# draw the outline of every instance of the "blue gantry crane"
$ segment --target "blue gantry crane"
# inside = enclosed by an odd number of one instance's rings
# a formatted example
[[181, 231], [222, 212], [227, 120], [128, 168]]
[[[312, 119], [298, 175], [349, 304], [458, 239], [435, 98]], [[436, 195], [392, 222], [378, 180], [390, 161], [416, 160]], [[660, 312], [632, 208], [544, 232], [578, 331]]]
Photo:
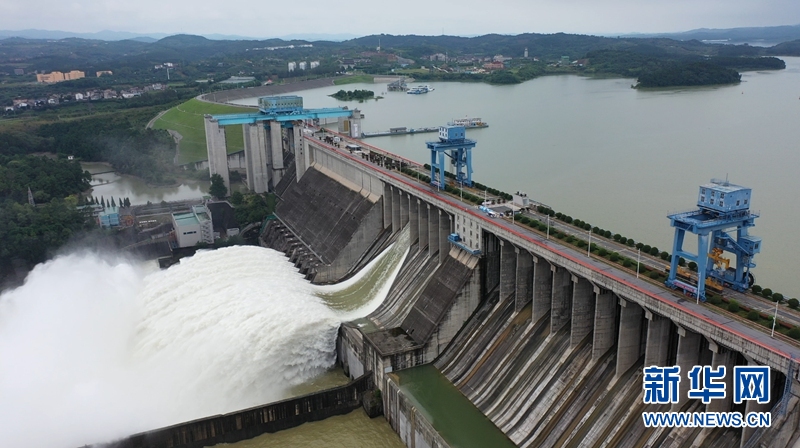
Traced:
[[[750, 211], [751, 189], [720, 180], [712, 179], [710, 183], [699, 186], [698, 210], [667, 215], [675, 232], [669, 276], [666, 283], [669, 287], [681, 289], [705, 302], [705, 290], [707, 279], [743, 292], [753, 285], [754, 279], [750, 269], [756, 266], [753, 260], [754, 256], [761, 251], [761, 238], [748, 234], [748, 229], [755, 225], [754, 220], [760, 215]], [[676, 278], [679, 272], [678, 266], [680, 257], [696, 262], [698, 279], [696, 286]], [[684, 238], [687, 231], [698, 236], [697, 255], [683, 251]], [[727, 252], [733, 255], [734, 262], [722, 255]]]
[[446, 185], [445, 176], [446, 169], [445, 156], [449, 157], [455, 168], [455, 174], [456, 182], [466, 186], [472, 186], [472, 156], [471, 151], [476, 145], [476, 141], [465, 138], [465, 126], [450, 125], [439, 127], [439, 140], [434, 142], [425, 142], [431, 153], [431, 184], [441, 189]]

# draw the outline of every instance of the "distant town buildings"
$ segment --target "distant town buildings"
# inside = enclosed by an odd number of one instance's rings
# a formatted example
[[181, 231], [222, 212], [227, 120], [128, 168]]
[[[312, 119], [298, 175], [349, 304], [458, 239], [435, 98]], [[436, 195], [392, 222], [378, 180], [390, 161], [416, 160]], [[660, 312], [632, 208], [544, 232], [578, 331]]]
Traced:
[[289, 62], [288, 65], [288, 70], [289, 72], [293, 72], [296, 69], [297, 65], [295, 62]]
[[310, 64], [310, 69], [313, 69], [319, 66], [320, 65], [319, 61], [311, 61]]
[[59, 71], [55, 71], [47, 74], [37, 74], [37, 82], [42, 83], [54, 83], [72, 80], [80, 79], [85, 77], [85, 73], [81, 71], [76, 70], [72, 70], [72, 71], [65, 73]]
[[304, 61], [303, 61], [298, 64], [298, 68], [301, 70], [306, 70], [307, 63]]
[[100, 77], [104, 75], [113, 75], [113, 72], [108, 70], [104, 70], [102, 71], [97, 71], [96, 73], [96, 77]]
[[503, 62], [499, 61], [494, 61], [492, 62], [484, 63], [482, 67], [486, 70], [501, 70], [505, 68]]
[[141, 87], [135, 86], [120, 90], [110, 89], [96, 89], [85, 91], [71, 93], [53, 94], [46, 97], [32, 98], [17, 98], [12, 100], [12, 106], [6, 106], [3, 111], [6, 113], [13, 113], [18, 111], [49, 106], [55, 106], [64, 103], [69, 103], [73, 101], [86, 101], [111, 100], [120, 98], [125, 99], [130, 99], [151, 91], [161, 91], [165, 89], [165, 85], [161, 83], [155, 83]]

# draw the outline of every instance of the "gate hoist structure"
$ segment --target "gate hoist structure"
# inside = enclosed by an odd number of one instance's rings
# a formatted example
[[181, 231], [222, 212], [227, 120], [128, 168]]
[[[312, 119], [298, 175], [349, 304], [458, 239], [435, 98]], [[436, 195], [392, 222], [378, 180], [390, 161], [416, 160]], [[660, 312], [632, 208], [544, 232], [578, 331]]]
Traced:
[[[681, 289], [704, 301], [706, 278], [741, 292], [751, 287], [755, 279], [749, 270], [755, 266], [753, 258], [761, 249], [761, 238], [748, 234], [748, 228], [754, 226], [754, 220], [760, 215], [750, 211], [751, 189], [730, 183], [726, 180], [713, 180], [709, 183], [699, 187], [698, 210], [667, 215], [675, 232], [669, 276], [666, 283], [669, 287]], [[680, 257], [697, 262], [697, 285], [692, 285], [676, 278]], [[683, 251], [684, 238], [687, 231], [698, 236], [697, 255]], [[734, 259], [723, 257], [725, 252], [733, 254]]]

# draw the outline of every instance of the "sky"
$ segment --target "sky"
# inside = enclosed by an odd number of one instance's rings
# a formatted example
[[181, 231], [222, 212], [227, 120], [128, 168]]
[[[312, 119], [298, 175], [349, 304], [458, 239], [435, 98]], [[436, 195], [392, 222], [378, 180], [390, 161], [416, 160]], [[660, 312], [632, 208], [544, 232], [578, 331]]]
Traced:
[[646, 33], [677, 32], [700, 28], [727, 28], [757, 26], [792, 25], [800, 23], [800, 1], [794, 0], [458, 0], [406, 0], [402, 2], [367, 0], [326, 1], [314, 0], [289, 1], [227, 2], [204, 0], [38, 0], [34, 2], [21, 0], [0, 0], [0, 30], [38, 29], [77, 32], [94, 32], [105, 30], [147, 33], [227, 34], [261, 38], [311, 33], [365, 35], [375, 34], [464, 35], [538, 33], [553, 33], [557, 32], [610, 35], [638, 32]]

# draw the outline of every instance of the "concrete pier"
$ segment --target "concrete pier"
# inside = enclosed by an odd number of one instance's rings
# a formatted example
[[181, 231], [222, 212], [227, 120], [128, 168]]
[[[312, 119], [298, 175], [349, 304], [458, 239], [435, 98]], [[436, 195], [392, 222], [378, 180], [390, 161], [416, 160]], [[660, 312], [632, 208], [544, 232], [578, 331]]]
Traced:
[[400, 198], [400, 222], [401, 228], [405, 227], [409, 222], [410, 218], [410, 214], [409, 205], [410, 196], [406, 194], [399, 190]]
[[223, 179], [226, 188], [230, 191], [230, 180], [227, 161], [227, 152], [225, 134], [225, 128], [220, 126], [217, 120], [213, 119], [210, 115], [205, 115], [204, 122], [210, 175], [219, 174]]
[[295, 122], [294, 121], [290, 139], [291, 150], [295, 155], [295, 165], [297, 178], [298, 182], [302, 177], [302, 175], [310, 164], [309, 155], [307, 148], [307, 144], [303, 135], [302, 122]]
[[430, 205], [425, 202], [419, 202], [418, 215], [419, 213], [419, 250], [421, 251], [425, 250], [428, 246], [429, 242], [429, 219]]
[[409, 217], [410, 239], [410, 244], [412, 245], [419, 240], [420, 236], [420, 230], [419, 223], [420, 225], [419, 210], [419, 199], [409, 195]]
[[646, 310], [645, 315], [647, 322], [647, 338], [645, 350], [645, 357], [644, 366], [666, 366], [669, 354], [669, 341], [671, 325], [671, 321]]
[[551, 322], [551, 333], [554, 333], [561, 329], [571, 318], [571, 313], [570, 308], [572, 296], [572, 275], [566, 269], [555, 266], [551, 266], [552, 274]]
[[718, 345], [712, 340], [708, 339], [709, 347], [712, 353], [712, 360], [711, 364], [712, 368], [716, 369], [721, 366], [726, 367], [726, 374], [724, 379], [726, 394], [724, 398], [711, 400], [706, 406], [706, 412], [727, 412], [732, 409], [733, 389], [733, 369], [735, 362], [735, 354], [727, 349]]
[[617, 298], [609, 291], [594, 286], [593, 291], [595, 295], [595, 309], [593, 331], [592, 361], [596, 361], [601, 357], [615, 344], [616, 337]]
[[392, 212], [393, 208], [392, 201], [393, 203], [392, 187], [388, 184], [383, 184], [383, 225], [386, 230], [392, 226]]
[[394, 188], [391, 188], [392, 208], [391, 207], [392, 231], [397, 232], [402, 228], [401, 217], [401, 207], [402, 193], [398, 190]]
[[440, 248], [439, 243], [439, 227], [440, 213], [439, 209], [434, 207], [429, 207], [429, 226], [428, 238], [429, 254], [432, 255], [438, 252]]
[[[678, 333], [679, 337], [677, 351], [676, 363], [680, 368], [680, 374], [682, 378], [686, 378], [687, 373], [698, 363], [700, 356], [699, 352], [701, 337], [699, 334], [678, 326]], [[674, 411], [680, 410], [689, 400], [688, 395], [689, 388], [684, 385], [680, 389], [679, 402], [672, 405], [671, 409]]]
[[516, 287], [516, 251], [513, 245], [500, 239], [500, 301], [504, 301], [514, 294]]
[[621, 309], [618, 342], [616, 370], [616, 376], [618, 377], [623, 374], [636, 363], [640, 356], [641, 334], [642, 316], [643, 312], [641, 307], [636, 303], [619, 298], [619, 302]]
[[553, 275], [551, 265], [543, 259], [538, 257], [533, 257], [534, 264], [532, 318], [532, 324], [536, 323], [550, 311], [551, 307], [552, 293], [551, 294]]
[[284, 169], [283, 148], [282, 128], [280, 123], [275, 121], [270, 121], [269, 124], [270, 160], [272, 173], [271, 174], [273, 185], [277, 185], [283, 176]]
[[533, 260], [531, 254], [525, 250], [521, 250], [515, 247], [516, 257], [516, 279], [515, 302], [515, 312], [519, 312], [524, 306], [532, 300], [533, 292]]
[[594, 310], [595, 304], [593, 286], [588, 280], [574, 276], [572, 276], [573, 287], [571, 325], [570, 344], [570, 348], [574, 348], [582, 341], [584, 337], [591, 333], [594, 319]]
[[447, 213], [437, 209], [439, 212], [439, 262], [443, 263], [448, 256], [450, 245], [450, 243], [447, 238], [452, 231], [452, 217]]
[[263, 124], [257, 123], [243, 125], [244, 146], [246, 165], [247, 183], [248, 189], [259, 194], [269, 191], [269, 186], [270, 174], [268, 164], [267, 138], [265, 129]]

